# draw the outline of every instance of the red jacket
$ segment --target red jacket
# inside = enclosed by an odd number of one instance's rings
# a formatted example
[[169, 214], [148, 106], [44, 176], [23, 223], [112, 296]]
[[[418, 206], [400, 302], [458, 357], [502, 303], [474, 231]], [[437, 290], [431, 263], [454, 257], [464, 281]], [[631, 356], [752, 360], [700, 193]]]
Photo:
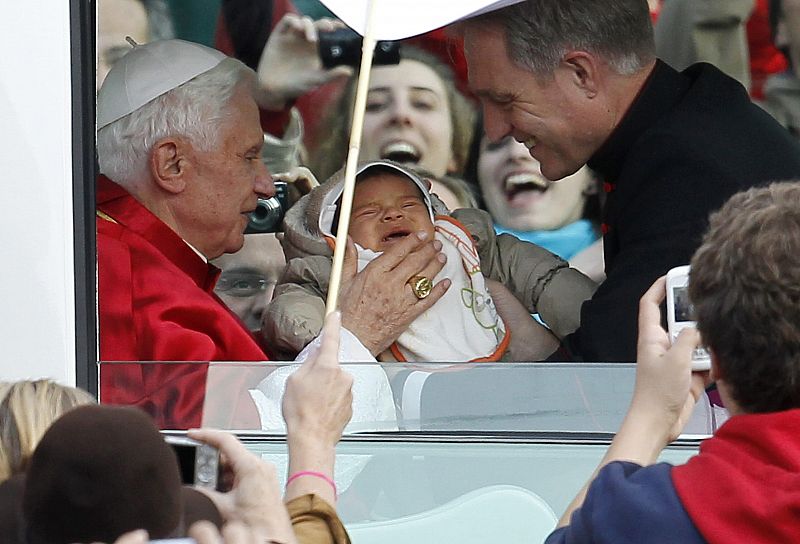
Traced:
[[[215, 370], [213, 381], [208, 381], [208, 361], [265, 361], [267, 357], [237, 317], [228, 310], [213, 292], [220, 271], [204, 261], [173, 231], [120, 186], [101, 175], [97, 188], [97, 242], [100, 361], [195, 361], [190, 364], [150, 364], [102, 365], [100, 372], [101, 403], [139, 405], [151, 413], [162, 428], [185, 428], [199, 426], [210, 421], [202, 417], [206, 390], [225, 398], [227, 406], [205, 406], [216, 422], [243, 428], [257, 426], [258, 417], [246, 391], [249, 381], [246, 369]], [[226, 415], [220, 419], [222, 408]]]
[[699, 531], [708, 542], [762, 544], [798, 542], [800, 535], [800, 408], [778, 412], [735, 415], [723, 424], [712, 437], [700, 446], [700, 453], [683, 465], [675, 467], [672, 471], [672, 480], [683, 507]]

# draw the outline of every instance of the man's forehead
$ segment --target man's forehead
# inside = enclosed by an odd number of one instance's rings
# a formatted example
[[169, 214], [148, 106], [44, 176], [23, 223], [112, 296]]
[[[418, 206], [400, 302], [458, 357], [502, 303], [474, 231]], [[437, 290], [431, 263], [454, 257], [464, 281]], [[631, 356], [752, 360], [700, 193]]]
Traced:
[[464, 51], [467, 64], [467, 70], [470, 89], [477, 94], [484, 90], [490, 79], [497, 75], [496, 67], [498, 63], [503, 64], [509, 61], [504, 30], [498, 24], [492, 24], [485, 27], [480, 27], [475, 24], [466, 24], [464, 32]]

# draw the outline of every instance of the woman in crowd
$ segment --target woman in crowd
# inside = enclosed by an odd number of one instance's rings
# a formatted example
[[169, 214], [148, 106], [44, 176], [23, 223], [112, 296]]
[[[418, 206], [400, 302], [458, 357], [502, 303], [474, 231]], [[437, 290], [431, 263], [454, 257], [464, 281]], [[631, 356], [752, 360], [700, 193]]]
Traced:
[[14, 475], [25, 471], [34, 450], [44, 433], [55, 420], [64, 413], [78, 406], [93, 403], [94, 398], [85, 391], [72, 387], [62, 386], [50, 380], [39, 380], [10, 383], [0, 383], [0, 483]]
[[595, 280], [603, 278], [603, 265], [599, 226], [601, 206], [598, 183], [588, 166], [556, 183], [543, 177], [538, 161], [532, 157], [525, 146], [509, 137], [493, 144], [484, 134], [481, 127], [475, 138], [467, 176], [479, 186], [486, 209], [492, 214], [497, 233], [509, 233], [523, 240], [534, 243], [558, 255]]
[[[452, 70], [430, 53], [404, 44], [401, 49], [401, 62], [396, 65], [374, 66], [371, 73], [363, 131], [360, 160], [390, 159], [400, 163], [415, 164], [437, 177], [447, 174], [460, 175], [465, 165], [472, 133], [474, 110], [466, 99], [456, 88]], [[311, 153], [311, 167], [319, 179], [326, 179], [342, 167], [346, 161], [355, 89], [356, 78], [351, 78], [337, 103], [330, 108], [331, 113], [324, 133], [331, 136]]]

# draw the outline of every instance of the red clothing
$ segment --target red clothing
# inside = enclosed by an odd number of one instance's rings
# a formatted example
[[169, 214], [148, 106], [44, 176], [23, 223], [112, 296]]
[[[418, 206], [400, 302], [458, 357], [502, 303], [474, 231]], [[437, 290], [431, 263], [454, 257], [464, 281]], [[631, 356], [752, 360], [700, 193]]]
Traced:
[[697, 529], [708, 542], [745, 542], [749, 544], [789, 542], [797, 542], [800, 534], [800, 408], [781, 412], [737, 415], [731, 418], [708, 440], [701, 444], [700, 454], [692, 458], [684, 465], [672, 468], [672, 479], [680, 501]]
[[[201, 425], [206, 387], [218, 391], [224, 386], [219, 378], [207, 384], [208, 361], [263, 361], [267, 358], [248, 331], [212, 292], [220, 271], [207, 263], [173, 231], [120, 186], [101, 175], [97, 188], [97, 240], [100, 357], [103, 361], [200, 361], [189, 364], [129, 365], [104, 365], [101, 369], [101, 399], [102, 403], [139, 405], [151, 413], [161, 427], [184, 428]], [[241, 402], [230, 402], [230, 395], [221, 395], [233, 406], [230, 424], [242, 428], [257, 426], [257, 413], [245, 391], [247, 378], [243, 372], [231, 372], [224, 390], [242, 392]]]
[[788, 61], [782, 52], [774, 46], [772, 35], [769, 19], [769, 0], [757, 0], [753, 11], [746, 27], [750, 57], [750, 62], [752, 81], [751, 96], [757, 100], [764, 100], [764, 84], [769, 76], [785, 71], [788, 67]]

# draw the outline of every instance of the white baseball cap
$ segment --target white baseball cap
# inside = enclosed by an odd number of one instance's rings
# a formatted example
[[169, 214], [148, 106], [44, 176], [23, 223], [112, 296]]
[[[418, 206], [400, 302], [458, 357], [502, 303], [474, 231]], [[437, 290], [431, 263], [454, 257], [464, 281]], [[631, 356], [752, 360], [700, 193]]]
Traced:
[[135, 46], [116, 63], [109, 72], [97, 95], [97, 126], [98, 130], [131, 113], [161, 95], [214, 68], [228, 56], [216, 50], [196, 43], [176, 39], [156, 41]]

